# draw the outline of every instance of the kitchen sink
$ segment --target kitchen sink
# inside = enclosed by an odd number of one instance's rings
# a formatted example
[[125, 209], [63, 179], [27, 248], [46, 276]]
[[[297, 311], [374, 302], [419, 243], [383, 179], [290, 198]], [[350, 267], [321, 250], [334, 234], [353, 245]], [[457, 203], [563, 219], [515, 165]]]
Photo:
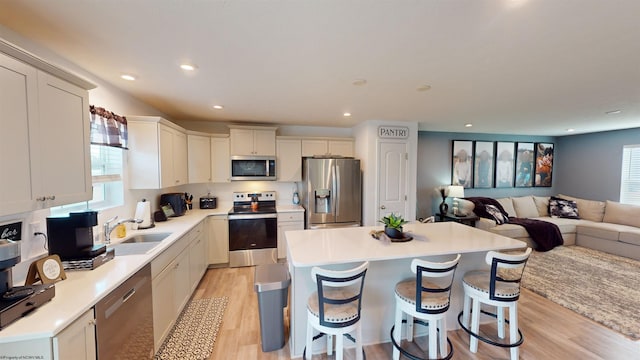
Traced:
[[172, 234], [170, 233], [151, 233], [149, 234], [138, 234], [134, 235], [127, 239], [121, 242], [121, 244], [130, 243], [139, 243], [160, 242]]
[[149, 252], [159, 245], [160, 242], [172, 234], [170, 233], [151, 233], [149, 234], [136, 234], [117, 244], [109, 245], [109, 247], [115, 250], [115, 256], [130, 255], [143, 255]]

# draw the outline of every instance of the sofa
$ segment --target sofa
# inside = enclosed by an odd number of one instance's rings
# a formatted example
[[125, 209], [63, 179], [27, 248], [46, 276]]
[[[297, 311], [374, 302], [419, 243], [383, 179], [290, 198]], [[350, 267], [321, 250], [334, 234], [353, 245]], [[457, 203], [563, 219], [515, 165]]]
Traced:
[[[640, 206], [629, 205], [611, 201], [597, 201], [578, 198], [561, 194], [556, 197], [524, 196], [494, 199], [500, 204], [510, 217], [536, 219], [552, 223], [558, 226], [561, 233], [564, 245], [577, 245], [633, 259], [640, 260]], [[475, 227], [498, 234], [527, 242], [533, 248], [538, 247], [522, 226], [509, 223], [497, 224], [495, 220], [487, 218], [480, 218]], [[559, 199], [564, 204], [570, 204], [575, 212], [568, 216], [551, 216], [549, 210], [550, 200], [554, 206], [558, 203]], [[468, 212], [471, 205], [465, 204], [460, 206]], [[554, 215], [558, 215], [556, 209], [552, 208]]]

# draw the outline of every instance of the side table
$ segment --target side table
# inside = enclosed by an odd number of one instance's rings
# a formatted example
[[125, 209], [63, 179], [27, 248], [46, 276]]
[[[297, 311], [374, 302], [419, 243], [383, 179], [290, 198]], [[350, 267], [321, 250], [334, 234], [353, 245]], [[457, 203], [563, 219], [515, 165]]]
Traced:
[[436, 217], [437, 218], [442, 222], [447, 221], [454, 221], [466, 225], [473, 227], [475, 227], [475, 222], [480, 219], [479, 218], [479, 217], [473, 214], [474, 215], [465, 216], [461, 216], [455, 215], [451, 213], [447, 213], [443, 215], [441, 214], [437, 214]]

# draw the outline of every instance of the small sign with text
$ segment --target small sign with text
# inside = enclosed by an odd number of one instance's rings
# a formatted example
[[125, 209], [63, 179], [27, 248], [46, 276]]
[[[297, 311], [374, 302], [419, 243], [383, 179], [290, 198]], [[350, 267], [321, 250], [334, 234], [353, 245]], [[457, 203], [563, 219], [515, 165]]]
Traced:
[[382, 138], [405, 139], [409, 137], [409, 127], [391, 126], [379, 126], [378, 131], [378, 138]]

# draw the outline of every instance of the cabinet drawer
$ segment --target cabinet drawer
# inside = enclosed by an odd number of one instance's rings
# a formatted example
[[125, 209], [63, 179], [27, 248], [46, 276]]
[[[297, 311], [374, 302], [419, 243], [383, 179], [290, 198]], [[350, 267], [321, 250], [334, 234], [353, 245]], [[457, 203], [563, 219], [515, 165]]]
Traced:
[[304, 212], [287, 212], [285, 213], [279, 213], [277, 214], [278, 222], [291, 222], [304, 221]]

